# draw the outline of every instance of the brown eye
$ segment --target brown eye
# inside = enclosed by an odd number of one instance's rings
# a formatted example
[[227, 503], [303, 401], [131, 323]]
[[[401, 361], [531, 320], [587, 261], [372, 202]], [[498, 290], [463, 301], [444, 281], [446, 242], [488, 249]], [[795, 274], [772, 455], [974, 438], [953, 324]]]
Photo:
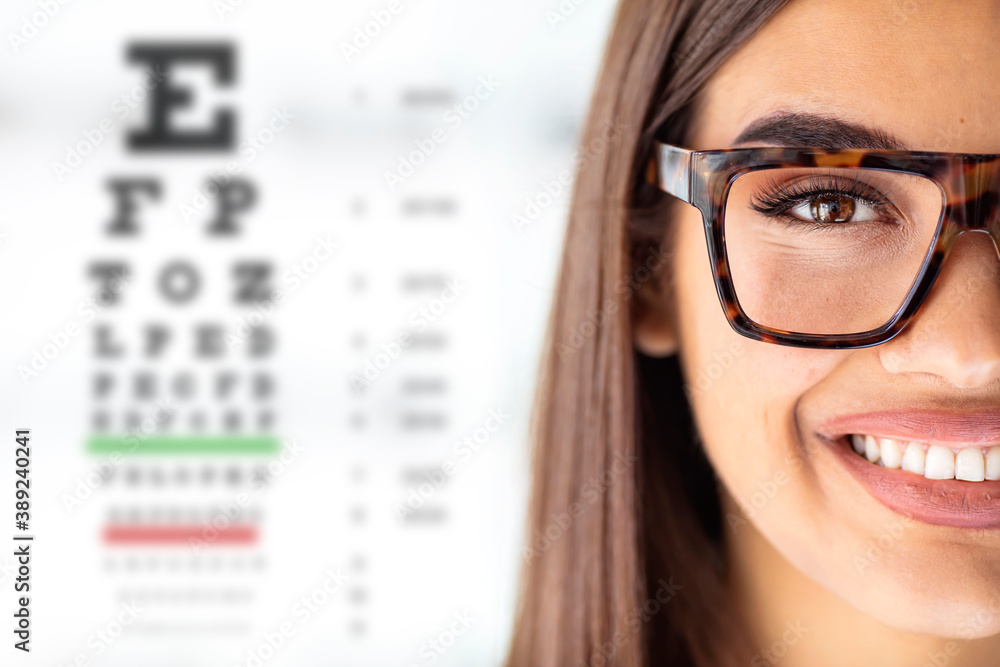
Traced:
[[855, 201], [849, 197], [832, 195], [817, 197], [811, 201], [810, 210], [813, 219], [822, 223], [843, 223], [851, 220], [855, 212]]

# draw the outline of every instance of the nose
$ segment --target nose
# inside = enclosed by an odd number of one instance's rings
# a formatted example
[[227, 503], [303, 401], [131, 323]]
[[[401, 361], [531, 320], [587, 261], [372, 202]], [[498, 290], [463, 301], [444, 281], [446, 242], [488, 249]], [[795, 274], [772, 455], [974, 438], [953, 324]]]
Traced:
[[982, 387], [1000, 378], [1000, 258], [994, 237], [984, 230], [972, 230], [961, 233], [956, 239], [931, 292], [917, 314], [900, 335], [876, 349], [883, 367], [891, 373], [919, 373], [937, 376], [957, 388]]

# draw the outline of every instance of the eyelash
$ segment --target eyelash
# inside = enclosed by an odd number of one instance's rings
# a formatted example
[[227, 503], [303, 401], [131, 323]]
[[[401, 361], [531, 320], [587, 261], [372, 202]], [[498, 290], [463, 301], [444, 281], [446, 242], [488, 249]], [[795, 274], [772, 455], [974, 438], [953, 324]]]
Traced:
[[[751, 208], [759, 213], [772, 217], [782, 216], [797, 205], [825, 196], [842, 196], [856, 200], [874, 209], [883, 206], [889, 205], [888, 195], [883, 194], [870, 185], [863, 183], [856, 179], [849, 182], [845, 178], [834, 175], [826, 175], [822, 183], [819, 178], [813, 178], [787, 186], [769, 181], [761, 191], [754, 195], [751, 201]], [[796, 218], [797, 221], [811, 223], [821, 226], [827, 226], [831, 223], [821, 223]]]

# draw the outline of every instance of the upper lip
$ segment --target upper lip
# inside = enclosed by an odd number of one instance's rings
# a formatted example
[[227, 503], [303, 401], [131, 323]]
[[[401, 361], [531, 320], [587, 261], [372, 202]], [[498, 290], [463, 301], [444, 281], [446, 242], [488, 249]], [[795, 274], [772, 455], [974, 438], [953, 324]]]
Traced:
[[1000, 409], [985, 411], [959, 411], [900, 409], [840, 415], [825, 422], [819, 427], [819, 434], [830, 440], [835, 440], [850, 434], [862, 434], [930, 444], [937, 444], [952, 448], [1000, 445]]

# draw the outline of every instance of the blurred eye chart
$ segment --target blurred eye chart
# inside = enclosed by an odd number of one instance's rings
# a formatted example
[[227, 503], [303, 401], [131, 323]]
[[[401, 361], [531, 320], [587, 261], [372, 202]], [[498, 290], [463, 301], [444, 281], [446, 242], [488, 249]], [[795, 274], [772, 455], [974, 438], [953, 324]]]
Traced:
[[574, 170], [600, 148], [576, 146], [614, 3], [595, 0], [305, 2], [301, 0], [8, 0], [0, 11], [4, 37], [0, 67], [0, 267], [5, 303], [0, 350], [1, 501], [0, 604], [7, 624], [0, 665], [189, 667], [501, 665], [515, 608], [529, 480], [528, 428], [533, 390]]

